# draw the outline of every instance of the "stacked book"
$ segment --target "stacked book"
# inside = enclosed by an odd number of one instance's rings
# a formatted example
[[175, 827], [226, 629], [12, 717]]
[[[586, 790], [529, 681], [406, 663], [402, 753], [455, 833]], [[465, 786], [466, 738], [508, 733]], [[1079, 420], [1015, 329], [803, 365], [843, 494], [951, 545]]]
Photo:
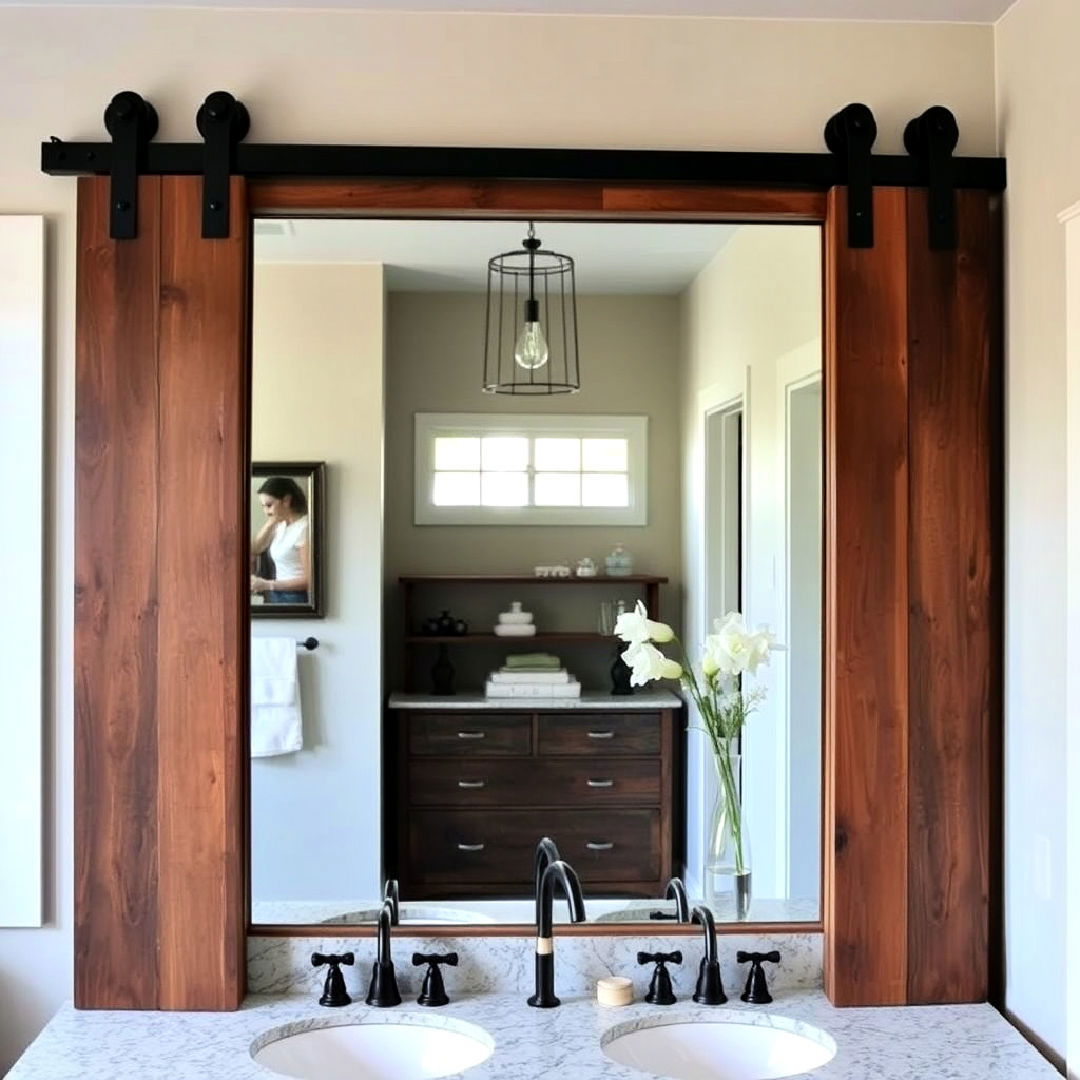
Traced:
[[579, 698], [581, 691], [580, 683], [563, 668], [559, 659], [549, 654], [536, 653], [523, 655], [509, 656], [501, 669], [490, 674], [485, 687], [485, 696], [495, 698]]

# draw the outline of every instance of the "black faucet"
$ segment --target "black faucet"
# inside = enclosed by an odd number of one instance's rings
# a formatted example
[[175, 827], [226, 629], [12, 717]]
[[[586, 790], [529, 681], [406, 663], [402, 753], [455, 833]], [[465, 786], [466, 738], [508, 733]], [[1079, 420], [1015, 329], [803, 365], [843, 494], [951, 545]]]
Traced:
[[346, 989], [344, 978], [340, 968], [341, 964], [350, 965], [354, 964], [354, 955], [351, 951], [340, 955], [325, 955], [315, 951], [311, 956], [311, 962], [314, 967], [328, 966], [328, 970], [319, 1004], [330, 1007], [339, 1007], [349, 1005], [352, 1000]]
[[717, 957], [714, 915], [707, 906], [701, 905], [693, 908], [690, 919], [691, 923], [700, 923], [703, 927], [705, 939], [705, 955], [700, 962], [699, 974], [693, 999], [696, 1003], [706, 1005], [723, 1005], [727, 1000], [722, 984], [719, 964]]
[[665, 893], [665, 900], [674, 899], [676, 908], [675, 919], [681, 923], [686, 923], [690, 921], [690, 906], [686, 888], [681, 878], [675, 876], [668, 881]]
[[535, 963], [535, 994], [526, 1000], [531, 1007], [550, 1008], [558, 1006], [560, 1002], [554, 991], [553, 905], [555, 883], [559, 882], [567, 899], [571, 921], [577, 923], [585, 920], [585, 910], [579, 880], [573, 868], [560, 858], [547, 864], [540, 876], [537, 895], [537, 933]]
[[399, 884], [396, 879], [388, 879], [385, 884], [384, 891], [384, 902], [389, 902], [392, 908], [391, 915], [391, 926], [398, 926], [400, 922], [400, 911]]
[[374, 964], [370, 986], [366, 999], [368, 1005], [378, 1007], [391, 1007], [400, 1004], [402, 1000], [397, 984], [390, 946], [393, 915], [393, 905], [388, 898], [383, 903], [379, 913], [377, 958]]
[[540, 902], [542, 876], [548, 865], [562, 859], [558, 849], [553, 839], [545, 836], [538, 841], [535, 851], [534, 861], [535, 915], [535, 922], [539, 927], [541, 917]]

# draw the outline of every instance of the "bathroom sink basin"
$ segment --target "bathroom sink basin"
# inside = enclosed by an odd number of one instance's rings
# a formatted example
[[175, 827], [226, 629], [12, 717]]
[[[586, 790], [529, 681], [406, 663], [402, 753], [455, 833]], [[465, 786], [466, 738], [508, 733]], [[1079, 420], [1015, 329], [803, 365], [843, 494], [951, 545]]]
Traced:
[[769, 1080], [802, 1075], [819, 1067], [835, 1057], [836, 1045], [826, 1033], [809, 1025], [774, 1016], [762, 1017], [767, 1023], [746, 1023], [734, 1016], [730, 1019], [695, 1022], [659, 1022], [643, 1027], [631, 1022], [609, 1030], [602, 1038], [602, 1048], [605, 1055], [614, 1061], [652, 1075], [679, 1080]]
[[[469, 909], [427, 905], [402, 904], [400, 911], [400, 925], [413, 925], [439, 923], [472, 924], [490, 924], [496, 921], [489, 915]], [[378, 921], [380, 911], [378, 907], [362, 909], [345, 912], [320, 920], [325, 924], [355, 924], [374, 923]]]
[[494, 1050], [493, 1039], [479, 1027], [457, 1021], [434, 1027], [418, 1018], [413, 1022], [399, 1016], [392, 1022], [366, 1022], [310, 1027], [303, 1022], [282, 1027], [266, 1033], [252, 1046], [252, 1057], [259, 1064], [279, 1075], [304, 1080], [429, 1080], [459, 1073], [486, 1060]]

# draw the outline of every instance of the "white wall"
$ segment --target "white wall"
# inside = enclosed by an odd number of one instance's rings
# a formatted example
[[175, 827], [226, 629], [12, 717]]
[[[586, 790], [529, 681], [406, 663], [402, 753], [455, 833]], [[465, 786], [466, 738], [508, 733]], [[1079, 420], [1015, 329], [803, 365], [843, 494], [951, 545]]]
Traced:
[[[51, 227], [49, 355], [49, 579], [47, 771], [50, 929], [0, 933], [0, 988], [9, 1004], [0, 1018], [0, 1068], [12, 1058], [70, 990], [71, 955], [72, 727], [72, 461], [75, 183], [39, 174], [38, 144], [50, 136], [104, 139], [100, 114], [114, 92], [133, 87], [148, 96], [159, 110], [162, 140], [193, 140], [195, 110], [210, 91], [226, 87], [247, 103], [253, 115], [251, 142], [380, 142], [415, 144], [592, 146], [820, 150], [826, 117], [851, 100], [864, 100], [875, 109], [881, 131], [878, 150], [899, 152], [904, 122], [934, 101], [949, 105], [960, 119], [962, 154], [994, 152], [993, 37], [990, 28], [953, 25], [482, 15], [380, 15], [342, 12], [52, 7], [0, 7], [0, 97], [14, 103], [0, 118], [0, 211], [48, 213]], [[527, 46], [558, 66], [560, 79], [544, 81], [542, 94], [526, 82], [505, 79], [506, 61]]]
[[1006, 1007], [1060, 1054], [1066, 1050], [1066, 958], [1062, 947], [1066, 915], [1066, 789], [1080, 784], [1080, 776], [1067, 774], [1065, 672], [1080, 667], [1080, 641], [1066, 642], [1066, 577], [1077, 570], [1075, 550], [1069, 567], [1066, 544], [1066, 410], [1067, 388], [1065, 341], [1065, 232], [1056, 215], [1080, 199], [1080, 136], [1075, 107], [1080, 98], [1080, 67], [1076, 62], [1076, 43], [1080, 38], [1080, 9], [1073, 0], [1020, 0], [996, 27], [1001, 152], [1008, 158], [1009, 186], [1006, 196], [1006, 500], [1005, 829]]
[[327, 468], [324, 577], [325, 620], [254, 619], [253, 635], [318, 637], [320, 649], [299, 656], [305, 744], [300, 752], [253, 760], [251, 780], [252, 898], [257, 901], [381, 896], [380, 871], [382, 652], [382, 534], [384, 350], [384, 292], [381, 265], [269, 265], [256, 262], [254, 278], [252, 385], [252, 459], [258, 461], [325, 461]]
[[[784, 495], [783, 386], [795, 376], [821, 367], [821, 268], [820, 229], [803, 226], [746, 226], [740, 229], [683, 294], [682, 363], [684, 638], [692, 658], [699, 654], [701, 641], [719, 612], [707, 610], [705, 471], [705, 419], [707, 412], [739, 400], [744, 401], [744, 495], [743, 610], [751, 624], [764, 623], [781, 632], [784, 617], [776, 568], [784, 561], [783, 526]], [[747, 816], [752, 841], [755, 896], [786, 896], [784, 854], [773, 838], [785, 832], [784, 805], [776, 793], [790, 791], [779, 727], [785, 699], [787, 657], [779, 652], [760, 681], [770, 693], [747, 727], [744, 740]], [[696, 885], [701, 871], [703, 824], [713, 789], [712, 770], [701, 735], [691, 734], [688, 744], [688, 879]]]

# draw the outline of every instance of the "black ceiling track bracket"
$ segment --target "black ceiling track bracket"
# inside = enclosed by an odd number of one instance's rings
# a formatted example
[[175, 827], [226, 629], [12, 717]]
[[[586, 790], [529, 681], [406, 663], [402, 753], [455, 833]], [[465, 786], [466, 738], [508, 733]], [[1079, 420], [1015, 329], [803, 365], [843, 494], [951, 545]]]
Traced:
[[872, 112], [866, 104], [852, 103], [830, 118], [825, 127], [825, 139], [827, 147], [843, 164], [843, 182], [848, 186], [848, 245], [853, 248], [872, 248], [874, 243], [873, 208], [873, 181], [871, 149], [877, 133], [877, 126]]
[[158, 117], [152, 105], [134, 91], [124, 91], [115, 95], [104, 113], [105, 128], [112, 137], [110, 208], [110, 238], [115, 239], [131, 239], [137, 236], [138, 204], [138, 175], [145, 170], [147, 146], [158, 130]]
[[230, 199], [230, 178], [234, 171], [236, 146], [250, 131], [250, 118], [246, 107], [226, 91], [215, 91], [208, 96], [196, 114], [196, 128], [205, 141], [205, 158], [203, 176], [203, 208], [202, 235], [204, 239], [227, 238], [229, 234]]
[[959, 140], [958, 125], [951, 111], [941, 106], [933, 106], [907, 124], [904, 133], [904, 144], [909, 154], [921, 162], [925, 170], [925, 181], [928, 191], [928, 228], [929, 246], [931, 250], [956, 250], [957, 239], [955, 186], [952, 154]]

